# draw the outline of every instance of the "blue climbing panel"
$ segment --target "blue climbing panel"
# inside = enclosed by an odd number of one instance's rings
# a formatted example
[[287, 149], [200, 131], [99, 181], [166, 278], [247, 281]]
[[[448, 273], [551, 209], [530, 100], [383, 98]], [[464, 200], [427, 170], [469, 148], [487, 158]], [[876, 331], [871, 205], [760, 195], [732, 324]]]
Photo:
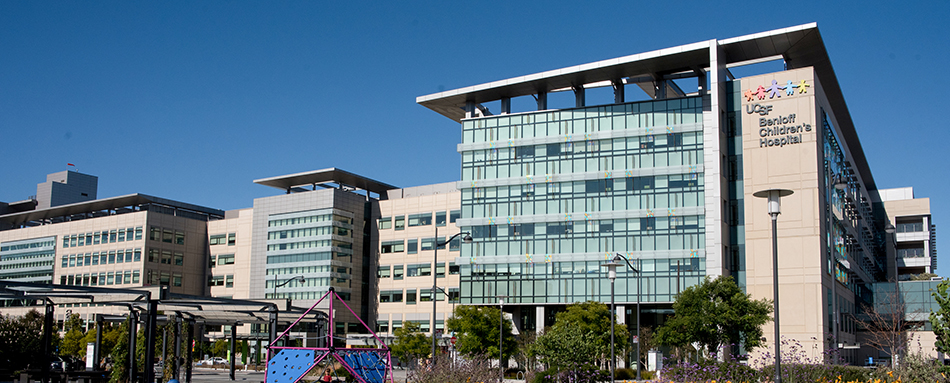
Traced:
[[268, 363], [267, 376], [267, 383], [292, 383], [298, 381], [313, 365], [315, 360], [316, 352], [311, 350], [284, 349], [277, 353]]
[[344, 359], [348, 365], [352, 368], [368, 383], [383, 383], [386, 376], [387, 368], [387, 361], [382, 358], [377, 352], [352, 352], [345, 355]]

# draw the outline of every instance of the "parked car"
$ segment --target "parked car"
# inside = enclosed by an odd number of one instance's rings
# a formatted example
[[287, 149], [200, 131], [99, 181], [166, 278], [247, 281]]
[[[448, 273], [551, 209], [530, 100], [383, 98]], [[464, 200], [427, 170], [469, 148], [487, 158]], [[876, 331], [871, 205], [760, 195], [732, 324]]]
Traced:
[[210, 366], [219, 365], [227, 365], [228, 363], [229, 362], [225, 359], [220, 357], [213, 357], [198, 362], [198, 365]]

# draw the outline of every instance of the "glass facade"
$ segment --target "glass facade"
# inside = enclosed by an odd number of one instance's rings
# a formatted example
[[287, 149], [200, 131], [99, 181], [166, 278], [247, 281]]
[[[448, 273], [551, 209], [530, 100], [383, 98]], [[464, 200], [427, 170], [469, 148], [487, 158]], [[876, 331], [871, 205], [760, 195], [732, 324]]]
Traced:
[[[701, 97], [673, 99], [469, 119], [462, 122], [462, 209], [459, 225], [472, 233], [476, 243], [462, 245], [461, 272], [461, 303], [496, 303], [496, 295], [508, 295], [510, 303], [568, 303], [587, 300], [609, 301], [609, 284], [600, 265], [615, 253], [622, 253], [642, 269], [641, 299], [646, 302], [671, 302], [679, 291], [700, 281], [705, 274], [702, 108]], [[636, 301], [636, 290], [632, 273], [621, 273], [617, 283], [617, 301]]]
[[[267, 225], [268, 229], [266, 250], [267, 264], [265, 286], [267, 298], [316, 299], [321, 297], [326, 287], [335, 286], [349, 290], [352, 278], [353, 232], [353, 220], [348, 213], [334, 209], [322, 209], [269, 215]], [[297, 276], [304, 276], [305, 283], [293, 282], [278, 287], [278, 285]], [[309, 291], [316, 287], [318, 292]], [[308, 290], [305, 294], [302, 289]]]

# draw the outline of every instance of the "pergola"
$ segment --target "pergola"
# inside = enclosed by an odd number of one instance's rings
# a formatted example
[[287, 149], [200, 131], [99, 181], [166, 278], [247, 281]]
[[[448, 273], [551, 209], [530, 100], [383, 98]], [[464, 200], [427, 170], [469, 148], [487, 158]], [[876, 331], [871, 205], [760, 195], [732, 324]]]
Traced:
[[[40, 284], [0, 280], [0, 300], [21, 300], [39, 302], [45, 307], [45, 321], [43, 327], [43, 354], [47, 359], [52, 356], [51, 341], [54, 328], [54, 310], [57, 305], [74, 304], [90, 304], [125, 307], [128, 311], [128, 315], [96, 314], [97, 335], [94, 360], [98, 361], [103, 322], [123, 322], [131, 317], [132, 330], [129, 334], [129, 382], [155, 382], [154, 369], [156, 329], [159, 324], [174, 323], [175, 356], [172, 377], [179, 380], [182, 364], [181, 340], [183, 336], [187, 337], [187, 344], [193, 342], [196, 324], [231, 326], [230, 339], [230, 379], [235, 380], [235, 351], [237, 336], [237, 326], [245, 324], [268, 324], [270, 330], [268, 338], [270, 345], [277, 337], [277, 326], [289, 324], [308, 309], [292, 306], [291, 301], [283, 299], [255, 300], [227, 299], [171, 293], [166, 286], [128, 289]], [[146, 346], [145, 365], [141, 374], [137, 373], [135, 353], [137, 326], [144, 325]], [[44, 383], [50, 380], [50, 363], [41, 363]], [[185, 359], [190, 363], [192, 356], [191, 348], [186, 346]], [[191, 369], [186, 367], [185, 382], [191, 382]], [[188, 334], [182, 334], [183, 323], [190, 323]], [[278, 316], [278, 312], [294, 315], [282, 320]]]

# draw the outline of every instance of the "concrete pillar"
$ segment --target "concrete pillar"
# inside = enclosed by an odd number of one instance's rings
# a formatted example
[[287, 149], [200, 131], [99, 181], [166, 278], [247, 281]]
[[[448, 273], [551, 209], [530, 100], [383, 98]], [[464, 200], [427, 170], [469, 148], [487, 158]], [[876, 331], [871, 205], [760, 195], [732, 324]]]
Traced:
[[585, 89], [582, 84], [580, 85], [571, 86], [575, 95], [575, 107], [584, 107], [586, 103], [586, 96]]
[[511, 98], [509, 97], [504, 97], [500, 99], [501, 103], [501, 109], [500, 114], [510, 114], [511, 112]]
[[476, 105], [474, 101], [466, 101], [464, 108], [465, 114], [465, 118], [471, 118], [475, 116]]
[[[54, 321], [54, 305], [49, 300], [45, 300], [45, 310], [43, 332], [43, 358], [48, 361], [51, 360], [52, 349], [51, 345]], [[50, 362], [40, 363], [42, 370], [42, 378], [44, 383], [50, 381]]]
[[229, 363], [229, 376], [231, 381], [235, 381], [235, 366], [236, 346], [236, 342], [237, 338], [236, 335], [238, 326], [235, 324], [231, 326], [230, 352]]
[[611, 81], [613, 86], [614, 94], [614, 104], [620, 104], [625, 102], [624, 85], [622, 79], [616, 79]]
[[537, 95], [537, 109], [540, 110], [546, 110], [548, 109], [547, 102], [547, 91], [540, 91]]
[[99, 371], [100, 351], [102, 339], [103, 325], [103, 321], [102, 314], [95, 314], [96, 322], [96, 336], [93, 359], [94, 357], [93, 371]]

